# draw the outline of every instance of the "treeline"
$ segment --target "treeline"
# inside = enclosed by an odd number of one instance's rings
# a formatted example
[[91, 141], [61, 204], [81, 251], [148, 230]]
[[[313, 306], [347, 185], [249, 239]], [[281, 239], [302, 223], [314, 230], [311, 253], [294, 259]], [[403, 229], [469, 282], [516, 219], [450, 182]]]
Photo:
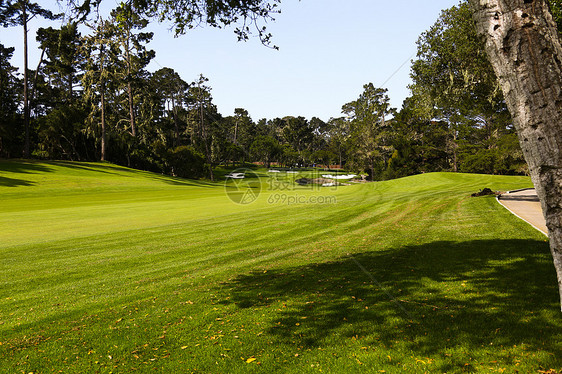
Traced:
[[[325, 120], [294, 116], [254, 121], [246, 110], [239, 108], [230, 116], [221, 115], [213, 102], [208, 79], [202, 75], [187, 83], [173, 69], [165, 68], [150, 73], [146, 68], [156, 54], [146, 47], [154, 35], [144, 31], [148, 21], [138, 16], [130, 5], [123, 3], [106, 19], [88, 25], [88, 35], [81, 35], [77, 23], [69, 23], [60, 28], [43, 28], [38, 30], [36, 37], [41, 49], [41, 60], [35, 70], [27, 68], [23, 76], [9, 63], [14, 49], [0, 44], [0, 157], [26, 157], [88, 161], [105, 160], [130, 167], [188, 177], [213, 177], [212, 170], [218, 165], [235, 165], [251, 162], [260, 162], [267, 166], [274, 163], [286, 166], [338, 165], [379, 180], [432, 171], [450, 171], [507, 174], [525, 173], [526, 169], [514, 130], [496, 79], [473, 29], [470, 12], [465, 2], [444, 12], [433, 27], [423, 34], [418, 41], [418, 54], [412, 69], [412, 96], [406, 100], [400, 111], [391, 108], [386, 90], [367, 84], [359, 98], [342, 106], [342, 117]], [[0, 9], [0, 24], [23, 26], [22, 9], [12, 9], [12, 19], [6, 9]], [[56, 19], [50, 12], [34, 8], [38, 15]]]
[[[359, 99], [343, 106], [343, 113], [347, 115], [338, 120], [342, 125], [350, 127], [347, 159], [350, 165], [357, 170], [367, 170], [374, 179], [389, 179], [423, 172], [446, 171], [497, 174], [524, 174], [528, 172], [513, 124], [497, 79], [487, 58], [482, 42], [477, 36], [468, 3], [464, 1], [458, 5], [444, 11], [432, 27], [420, 36], [417, 43], [418, 51], [411, 70], [411, 96], [405, 100], [400, 111], [389, 110], [387, 105], [388, 99], [384, 91], [367, 84]], [[385, 116], [391, 114], [394, 118], [388, 122]]]

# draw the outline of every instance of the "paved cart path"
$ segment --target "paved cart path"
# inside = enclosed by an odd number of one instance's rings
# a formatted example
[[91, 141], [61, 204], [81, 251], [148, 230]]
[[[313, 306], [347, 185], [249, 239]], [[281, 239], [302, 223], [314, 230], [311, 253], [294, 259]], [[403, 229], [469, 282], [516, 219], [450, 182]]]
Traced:
[[502, 194], [498, 201], [515, 215], [524, 220], [540, 231], [547, 235], [548, 233], [545, 220], [542, 211], [539, 199], [536, 193], [535, 189], [526, 189], [524, 190]]

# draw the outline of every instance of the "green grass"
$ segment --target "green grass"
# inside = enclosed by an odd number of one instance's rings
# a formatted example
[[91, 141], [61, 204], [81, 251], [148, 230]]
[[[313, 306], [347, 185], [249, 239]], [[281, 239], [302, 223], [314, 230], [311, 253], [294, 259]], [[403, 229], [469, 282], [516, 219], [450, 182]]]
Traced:
[[[470, 198], [470, 194], [484, 187], [506, 190], [531, 186], [529, 178], [439, 173], [420, 175], [387, 182], [319, 189], [268, 190], [265, 178], [258, 201], [242, 206], [229, 201], [223, 184], [185, 180], [98, 163], [0, 161], [0, 373], [210, 372], [215, 373], [290, 372], [294, 373], [401, 372], [487, 372], [523, 373], [562, 368], [562, 323], [559, 310], [555, 275], [545, 237], [501, 207], [492, 197]], [[312, 204], [310, 199], [324, 197], [330, 203]], [[296, 195], [302, 203], [292, 203]]]

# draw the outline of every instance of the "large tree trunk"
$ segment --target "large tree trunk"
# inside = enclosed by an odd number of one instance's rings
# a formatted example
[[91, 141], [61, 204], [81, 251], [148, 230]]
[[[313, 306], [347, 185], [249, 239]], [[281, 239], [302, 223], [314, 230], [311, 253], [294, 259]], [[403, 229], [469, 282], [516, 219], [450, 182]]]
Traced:
[[339, 148], [339, 169], [342, 169], [342, 154], [341, 145]]
[[136, 130], [135, 117], [134, 110], [133, 95], [133, 91], [131, 82], [128, 82], [128, 87], [127, 85], [128, 91], [129, 111], [130, 117], [131, 131], [131, 135], [136, 138]]
[[175, 95], [173, 94], [171, 95], [172, 107], [172, 113], [174, 122], [175, 138], [175, 147], [181, 146], [180, 145], [180, 135], [179, 124], [175, 100]]
[[200, 113], [201, 129], [202, 133], [203, 141], [205, 144], [205, 155], [206, 161], [208, 165], [209, 171], [209, 177], [211, 181], [214, 181], [213, 167], [212, 165], [211, 154], [208, 137], [208, 133], [206, 127], [205, 127], [203, 107], [202, 102], [200, 102]]
[[478, 32], [485, 37], [486, 51], [497, 75], [518, 133], [520, 143], [542, 206], [550, 236], [550, 247], [557, 273], [562, 307], [562, 50], [557, 29], [545, 0], [470, 0]]
[[126, 51], [127, 75], [128, 80], [127, 84], [129, 107], [130, 122], [131, 128], [131, 135], [136, 138], [136, 127], [134, 109], [133, 94], [133, 90], [131, 82], [131, 60], [129, 48], [130, 38], [130, 31], [131, 30], [127, 29], [126, 45], [125, 50]]
[[70, 73], [69, 73], [67, 78], [68, 80], [68, 89], [69, 105], [71, 105], [73, 100], [73, 78], [74, 76], [72, 72]]
[[[37, 91], [38, 79], [40, 67], [42, 63], [44, 60], [44, 55], [46, 50], [47, 49], [43, 48], [41, 54], [41, 56], [37, 65], [34, 76], [33, 85], [30, 102], [33, 104], [33, 111], [35, 120], [38, 116], [37, 111], [37, 99], [36, 101]], [[30, 108], [30, 113], [31, 113], [31, 109]]]
[[28, 20], [26, 10], [26, 6], [24, 3], [22, 11], [22, 18], [24, 38], [24, 85], [23, 89], [24, 113], [24, 126], [25, 130], [24, 149], [23, 153], [25, 159], [30, 157], [30, 117], [29, 98], [28, 85], [29, 87], [28, 76], [28, 32], [27, 22]]
[[105, 162], [106, 158], [106, 133], [105, 112], [105, 95], [104, 90], [105, 88], [102, 84], [101, 97], [101, 104], [100, 102], [101, 108], [101, 155], [100, 160]]
[[453, 139], [452, 143], [453, 161], [453, 170], [456, 174], [458, 171], [458, 153], [457, 134], [456, 125], [453, 131]]

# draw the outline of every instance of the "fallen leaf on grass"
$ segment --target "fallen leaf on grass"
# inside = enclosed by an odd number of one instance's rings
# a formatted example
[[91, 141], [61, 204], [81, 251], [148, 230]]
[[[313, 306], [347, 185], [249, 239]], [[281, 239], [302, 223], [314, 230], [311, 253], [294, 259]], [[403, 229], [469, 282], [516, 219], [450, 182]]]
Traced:
[[247, 363], [251, 363], [255, 361], [256, 359], [255, 357], [251, 357], [247, 359], [246, 362]]

